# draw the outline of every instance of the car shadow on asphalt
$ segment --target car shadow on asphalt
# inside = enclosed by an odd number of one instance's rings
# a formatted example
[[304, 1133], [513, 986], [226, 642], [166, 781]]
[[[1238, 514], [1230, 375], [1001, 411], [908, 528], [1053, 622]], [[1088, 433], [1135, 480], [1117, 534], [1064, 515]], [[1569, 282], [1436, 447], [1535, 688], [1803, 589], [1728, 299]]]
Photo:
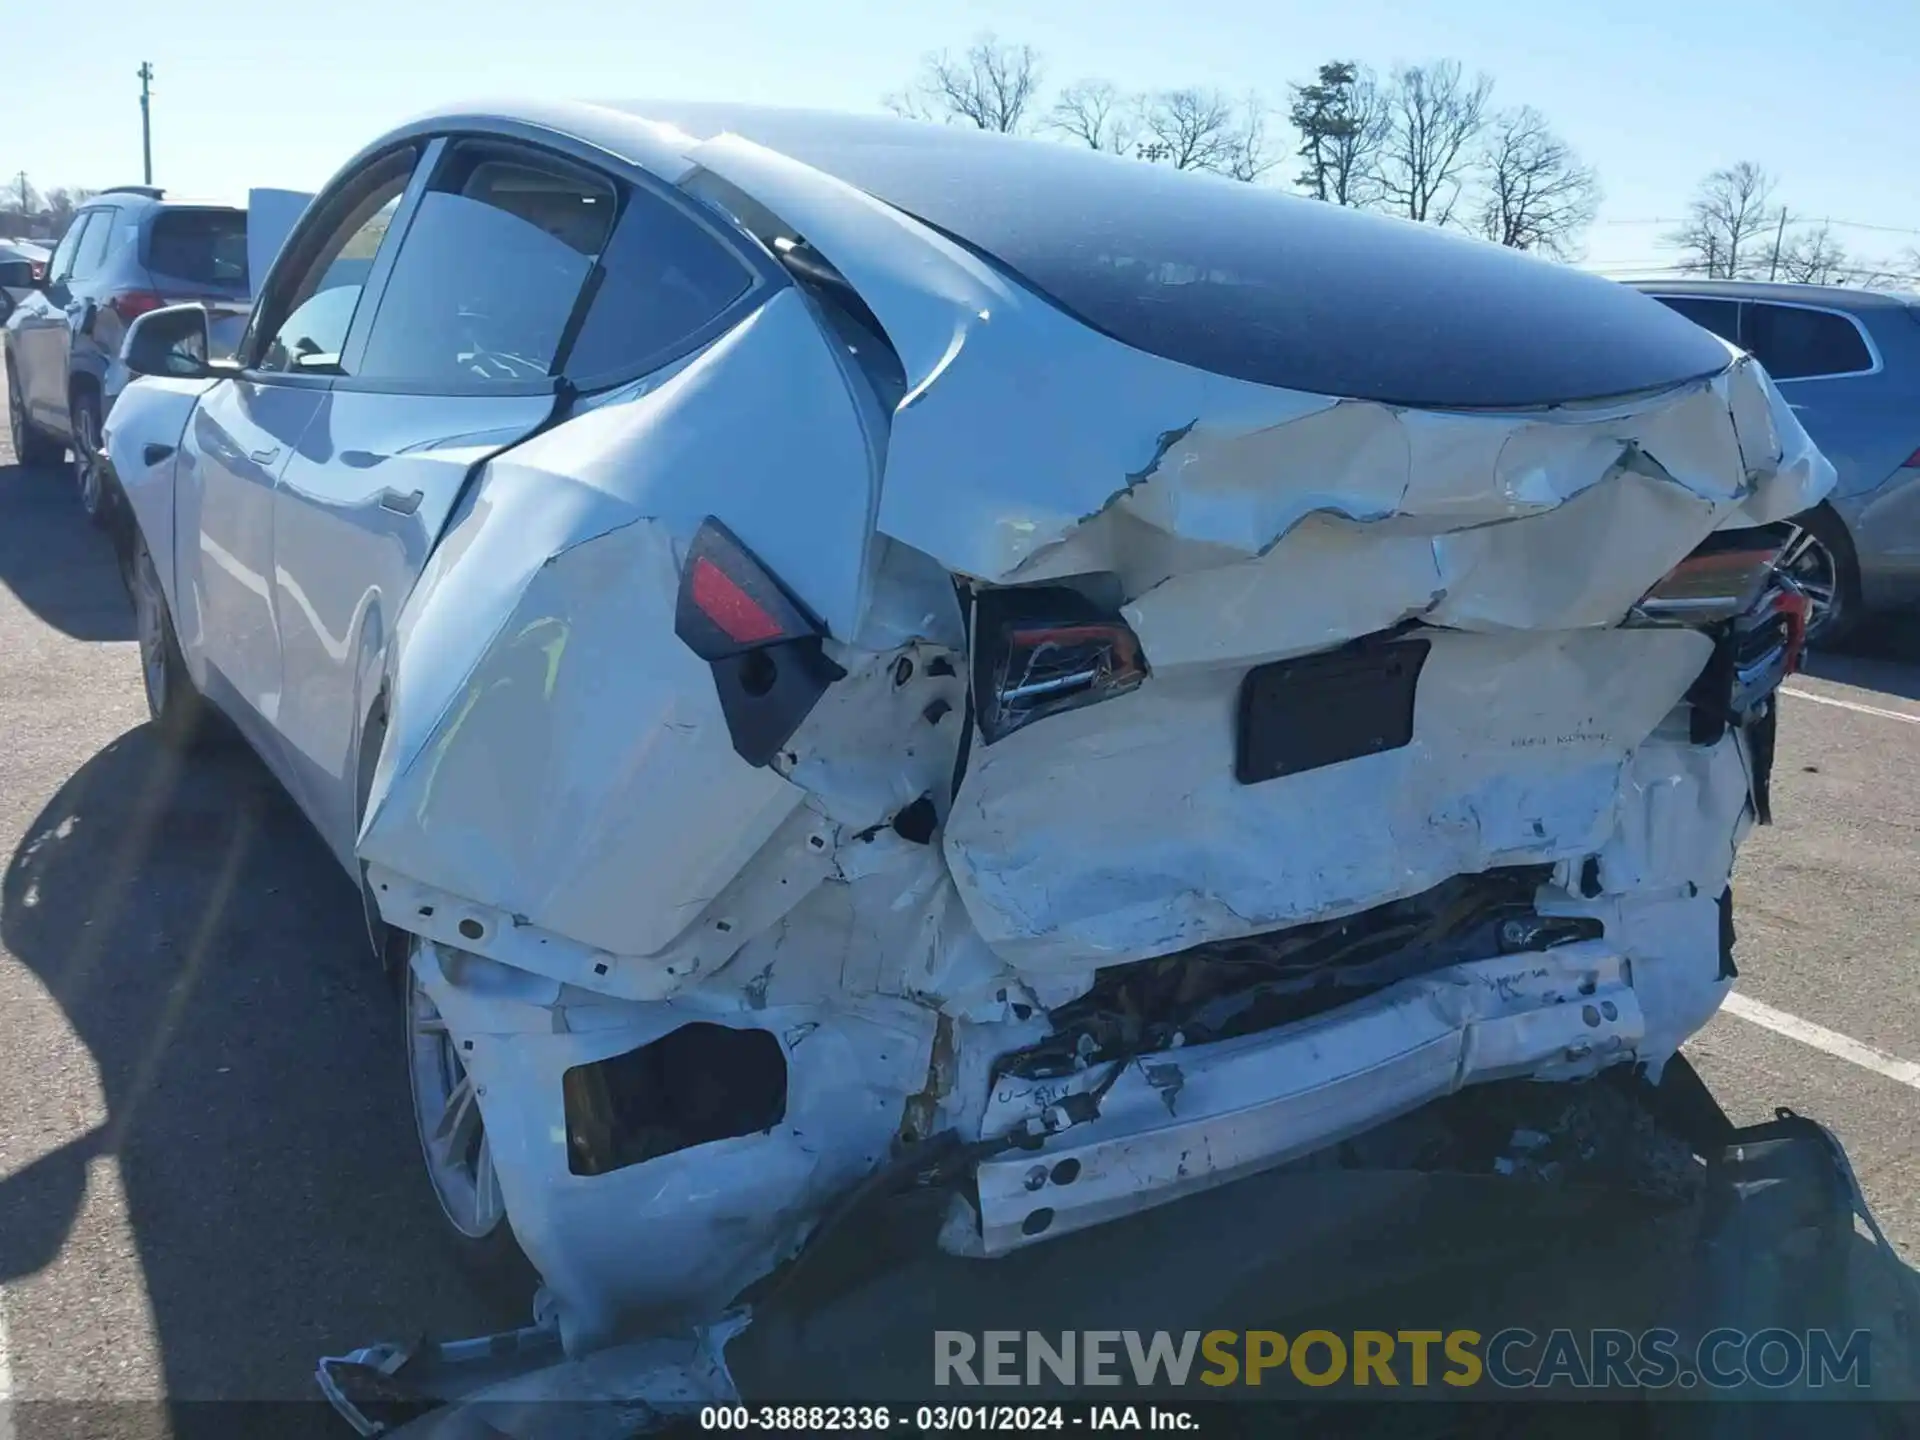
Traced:
[[0, 511], [6, 518], [0, 526], [0, 583], [42, 621], [74, 638], [86, 641], [124, 641], [134, 639], [132, 615], [114, 565], [99, 563], [103, 554], [111, 555], [111, 542], [105, 532], [86, 523], [69, 473], [64, 466], [31, 468], [7, 461], [0, 464]]
[[398, 1002], [368, 951], [357, 893], [273, 778], [241, 747], [178, 756], [143, 725], [107, 745], [76, 772], [28, 827], [0, 888], [0, 938], [58, 1002], [97, 1064], [108, 1116], [105, 1124], [0, 1182], [0, 1284], [34, 1273], [55, 1260], [82, 1204], [89, 1160], [106, 1153], [116, 1159], [172, 1398], [312, 1398], [311, 1365], [321, 1353], [425, 1331], [445, 1337], [524, 1322], [524, 1314], [499, 1315], [464, 1283], [441, 1236], [419, 1165], [409, 1112]]

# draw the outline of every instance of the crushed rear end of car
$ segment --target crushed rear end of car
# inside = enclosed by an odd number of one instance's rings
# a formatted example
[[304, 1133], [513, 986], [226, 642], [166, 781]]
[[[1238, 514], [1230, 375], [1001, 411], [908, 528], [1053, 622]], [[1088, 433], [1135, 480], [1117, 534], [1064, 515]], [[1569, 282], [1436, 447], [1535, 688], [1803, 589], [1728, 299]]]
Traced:
[[1788, 518], [1820, 499], [1833, 476], [1761, 369], [1729, 349], [1626, 393], [1468, 407], [1321, 394], [1212, 373], [1102, 335], [976, 251], [810, 167], [730, 135], [690, 145], [684, 182], [787, 257], [795, 281], [714, 344], [495, 457], [454, 516], [395, 635], [387, 732], [358, 847], [383, 919], [421, 940], [414, 964], [474, 1083], [502, 1196], [569, 1355], [718, 1321], [883, 1191], [931, 1196], [940, 1252], [968, 1264], [1033, 1250], [1313, 1156], [1475, 1087], [1661, 1074], [1732, 984], [1730, 870], [1748, 827], [1767, 818], [1776, 685], [1798, 663], [1805, 599], [1774, 568]]

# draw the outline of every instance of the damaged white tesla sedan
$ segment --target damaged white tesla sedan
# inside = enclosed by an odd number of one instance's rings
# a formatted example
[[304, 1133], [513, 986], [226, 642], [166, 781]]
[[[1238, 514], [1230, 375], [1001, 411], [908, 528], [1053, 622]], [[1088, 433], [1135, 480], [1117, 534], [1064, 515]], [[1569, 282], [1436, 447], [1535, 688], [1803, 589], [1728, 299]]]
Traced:
[[161, 733], [185, 741], [211, 704], [257, 748], [362, 887], [378, 945], [406, 978], [413, 1093], [428, 1171], [449, 1223], [471, 1242], [524, 1248], [576, 1353], [636, 1323], [710, 1318], [789, 1256], [862, 1179], [936, 1148], [961, 1174], [941, 1244], [990, 1258], [1276, 1165], [1481, 1080], [1660, 1066], [1716, 1009], [1730, 984], [1728, 884], [1737, 844], [1765, 810], [1775, 687], [1796, 662], [1804, 599], [1773, 571], [1778, 522], [1818, 501], [1833, 474], [1754, 362], [1637, 292], [1489, 245], [1244, 185], [1058, 146], [885, 120], [681, 104], [450, 109], [390, 133], [352, 160], [308, 210], [275, 263], [236, 361], [209, 363], [196, 309], [143, 317], [108, 441], [140, 530], [134, 577], [146, 689]]

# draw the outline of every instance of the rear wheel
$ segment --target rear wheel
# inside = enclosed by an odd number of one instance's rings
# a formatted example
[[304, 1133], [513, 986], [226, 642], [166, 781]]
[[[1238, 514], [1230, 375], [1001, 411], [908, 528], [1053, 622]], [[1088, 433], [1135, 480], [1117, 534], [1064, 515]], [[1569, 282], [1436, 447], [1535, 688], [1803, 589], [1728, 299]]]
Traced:
[[531, 1295], [535, 1276], [511, 1229], [482, 1115], [478, 1086], [465, 1067], [456, 1040], [421, 979], [422, 941], [410, 936], [404, 981], [405, 1015], [411, 1099], [426, 1177], [454, 1250], [472, 1276], [494, 1294], [519, 1300]]
[[73, 476], [83, 511], [94, 525], [103, 525], [105, 520], [104, 460], [101, 451], [101, 422], [99, 397], [90, 390], [80, 389], [74, 393], [70, 405], [73, 431], [72, 454]]
[[134, 540], [130, 582], [143, 681], [152, 724], [161, 741], [172, 748], [189, 748], [209, 733], [211, 717], [206, 704], [192, 683], [179, 647], [157, 571], [143, 539]]
[[62, 452], [58, 444], [34, 427], [27, 417], [14, 364], [6, 365], [7, 379], [6, 384], [10, 439], [16, 462], [21, 466], [30, 468], [55, 465], [60, 459]]
[[1798, 532], [1783, 552], [1778, 567], [1806, 592], [1809, 602], [1807, 639], [1809, 646], [1828, 647], [1840, 640], [1859, 620], [1862, 607], [1858, 565], [1850, 535], [1837, 514], [1823, 505], [1794, 518]]

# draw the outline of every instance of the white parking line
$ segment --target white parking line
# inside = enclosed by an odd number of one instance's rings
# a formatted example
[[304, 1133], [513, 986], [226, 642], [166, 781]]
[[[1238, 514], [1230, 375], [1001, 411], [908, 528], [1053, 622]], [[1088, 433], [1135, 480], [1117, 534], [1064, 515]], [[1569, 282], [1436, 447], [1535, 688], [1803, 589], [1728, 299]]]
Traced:
[[1912, 714], [1822, 695], [1788, 686], [1781, 686], [1781, 693], [1796, 698], [1856, 712], [1887, 718], [1912, 724], [1920, 724], [1920, 715]]
[[1914, 1089], [1920, 1090], [1920, 1063], [1903, 1060], [1857, 1041], [1845, 1035], [1770, 1006], [1735, 991], [1725, 997], [1723, 1009], [1745, 1020]]

